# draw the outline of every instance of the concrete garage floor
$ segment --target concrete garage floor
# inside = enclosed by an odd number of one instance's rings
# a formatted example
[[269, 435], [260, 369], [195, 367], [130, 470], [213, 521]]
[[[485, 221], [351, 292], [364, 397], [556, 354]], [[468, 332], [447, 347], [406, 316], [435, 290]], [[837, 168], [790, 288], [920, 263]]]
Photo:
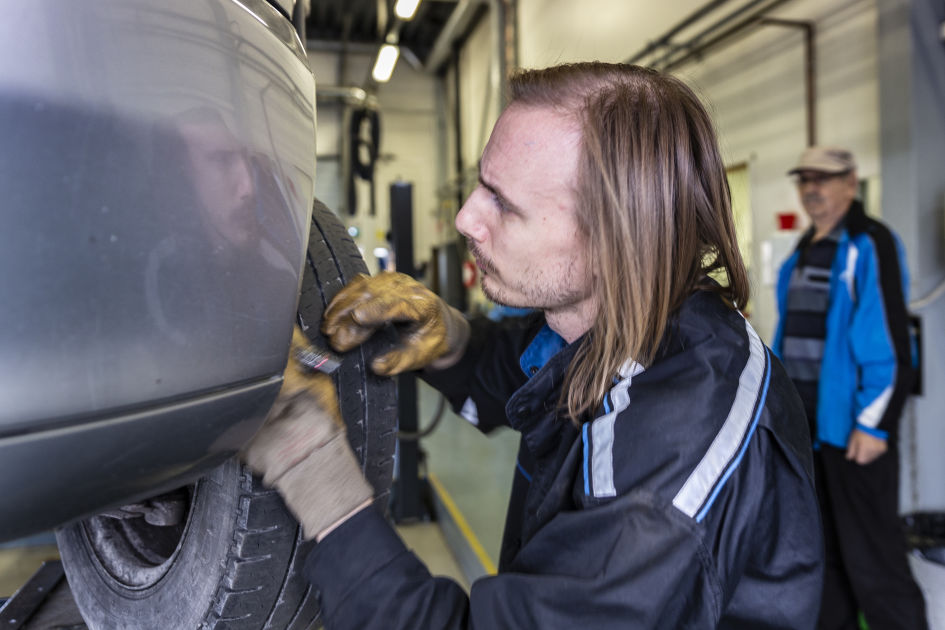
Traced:
[[926, 602], [930, 630], [945, 630], [945, 565], [930, 561], [914, 553], [909, 559], [912, 572], [915, 578], [923, 592]]
[[[488, 435], [483, 434], [466, 420], [455, 414], [447, 406], [443, 418], [433, 433], [421, 441], [421, 448], [426, 454], [429, 477], [437, 505], [440, 524], [469, 581], [486, 574], [495, 574], [519, 443], [519, 434], [509, 429], [499, 429]], [[419, 421], [421, 429], [428, 426], [435, 411], [440, 394], [424, 383], [418, 382]]]

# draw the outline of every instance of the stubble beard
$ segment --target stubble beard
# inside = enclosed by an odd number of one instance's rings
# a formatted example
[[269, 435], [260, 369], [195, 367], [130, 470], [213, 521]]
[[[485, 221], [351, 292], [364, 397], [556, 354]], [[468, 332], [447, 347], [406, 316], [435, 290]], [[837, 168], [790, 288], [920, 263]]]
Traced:
[[499, 294], [487, 285], [488, 278], [499, 278], [498, 270], [494, 264], [471, 240], [467, 239], [467, 248], [474, 257], [481, 273], [480, 286], [483, 292], [488, 299], [493, 302], [500, 305], [510, 307], [512, 306]]
[[[533, 282], [529, 285], [522, 283], [514, 286], [506, 284], [510, 291], [504, 292], [494, 286], [490, 286], [490, 279], [501, 284], [503, 280], [494, 263], [473, 243], [469, 240], [468, 248], [475, 258], [483, 274], [480, 280], [480, 286], [485, 296], [494, 303], [507, 307], [536, 309], [545, 311], [559, 307], [570, 302], [577, 302], [583, 292], [578, 286], [553, 289], [548, 287], [537, 278], [532, 278]], [[522, 297], [517, 300], [510, 299], [509, 292], [518, 294]]]
[[508, 300], [504, 299], [501, 295], [489, 287], [487, 283], [490, 277], [483, 276], [480, 281], [480, 286], [484, 294], [488, 299], [496, 304], [507, 307], [520, 308], [530, 308], [526, 306], [519, 306], [511, 304]]

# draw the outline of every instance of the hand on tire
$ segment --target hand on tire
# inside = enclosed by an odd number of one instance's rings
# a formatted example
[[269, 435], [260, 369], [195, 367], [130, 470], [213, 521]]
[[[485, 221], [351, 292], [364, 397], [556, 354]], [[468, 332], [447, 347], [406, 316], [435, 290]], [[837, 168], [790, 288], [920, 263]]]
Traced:
[[374, 372], [383, 375], [392, 375], [429, 366], [438, 369], [449, 367], [463, 355], [469, 338], [469, 324], [459, 311], [450, 307], [440, 298], [417, 281], [404, 274], [391, 272], [385, 272], [375, 276], [360, 275], [339, 292], [328, 307], [323, 317], [322, 330], [337, 351], [346, 351], [364, 342], [378, 329], [390, 322], [399, 325], [400, 341], [396, 348], [373, 359], [371, 366]]
[[358, 463], [347, 442], [345, 428], [340, 415], [334, 384], [328, 375], [300, 371], [291, 357], [285, 373], [284, 384], [262, 428], [242, 452], [242, 458], [252, 470], [263, 476], [263, 483], [278, 490], [289, 509], [302, 524], [304, 538], [320, 538], [349, 516], [370, 503], [374, 492], [362, 476]]

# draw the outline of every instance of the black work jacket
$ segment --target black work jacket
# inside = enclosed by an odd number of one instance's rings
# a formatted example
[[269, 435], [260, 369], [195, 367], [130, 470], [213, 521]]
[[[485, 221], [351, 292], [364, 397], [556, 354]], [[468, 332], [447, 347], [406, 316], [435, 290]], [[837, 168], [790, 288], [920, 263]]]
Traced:
[[700, 292], [690, 297], [672, 321], [654, 364], [644, 371], [628, 361], [595, 419], [579, 427], [562, 417], [557, 405], [562, 380], [580, 340], [547, 357], [551, 333], [540, 316], [510, 325], [476, 322], [468, 353], [456, 366], [427, 378], [483, 429], [506, 423], [523, 434], [498, 574], [475, 581], [468, 597], [454, 581], [432, 577], [379, 514], [366, 509], [327, 536], [307, 559], [306, 574], [320, 591], [326, 628], [786, 628], [809, 629], [816, 625], [821, 588], [823, 554], [807, 424], [799, 398], [784, 371], [743, 318], [712, 294]]

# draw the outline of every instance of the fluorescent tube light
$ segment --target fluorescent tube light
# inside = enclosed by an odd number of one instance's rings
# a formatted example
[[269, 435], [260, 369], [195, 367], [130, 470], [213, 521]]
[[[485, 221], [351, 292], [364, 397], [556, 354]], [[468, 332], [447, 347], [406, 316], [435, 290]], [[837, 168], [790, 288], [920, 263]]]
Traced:
[[407, 21], [413, 18], [417, 10], [420, 0], [397, 0], [394, 9], [395, 15], [401, 19]]
[[380, 83], [387, 82], [390, 78], [399, 56], [399, 48], [391, 44], [383, 44], [379, 50], [375, 64], [372, 71], [372, 76], [374, 80]]

